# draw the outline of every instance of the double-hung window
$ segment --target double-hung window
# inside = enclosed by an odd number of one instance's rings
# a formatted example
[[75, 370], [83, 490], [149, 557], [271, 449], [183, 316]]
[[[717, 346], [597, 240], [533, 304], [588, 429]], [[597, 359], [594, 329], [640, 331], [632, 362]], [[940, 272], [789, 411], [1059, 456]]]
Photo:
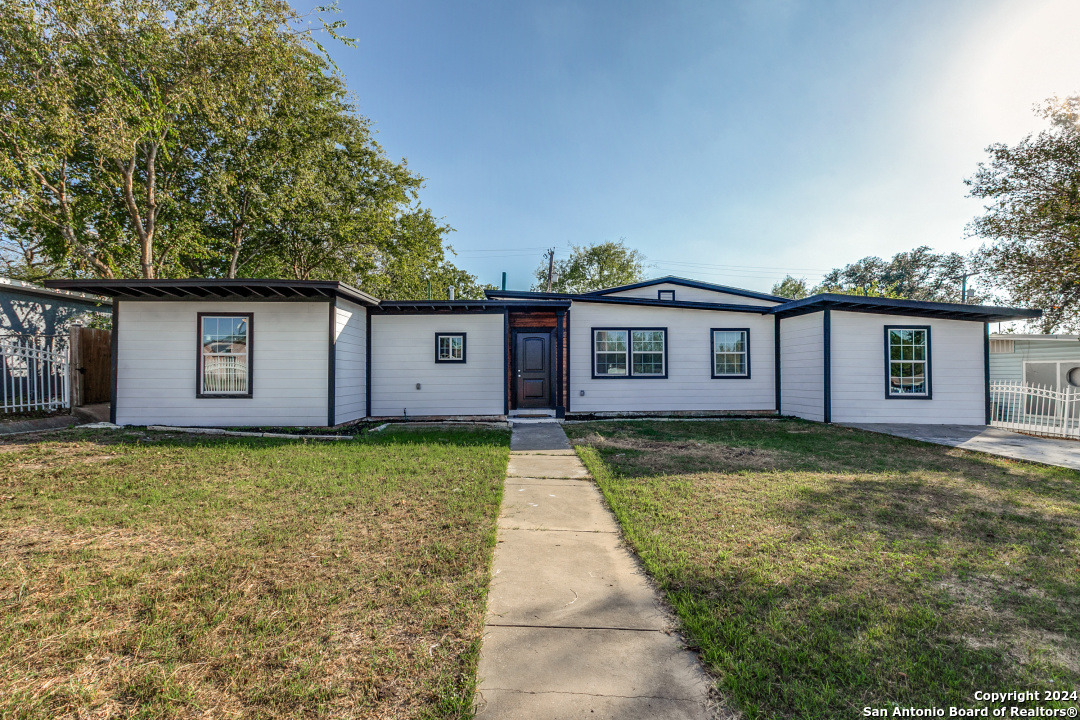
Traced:
[[593, 378], [633, 377], [638, 378], [665, 378], [667, 374], [666, 361], [666, 328], [607, 328], [601, 329], [593, 328]]
[[714, 328], [711, 332], [711, 354], [712, 378], [750, 378], [749, 350], [749, 329], [743, 328], [734, 329]]
[[199, 345], [197, 391], [197, 397], [252, 397], [252, 313], [217, 314], [198, 313]]
[[930, 326], [885, 326], [886, 375], [886, 398], [896, 398], [930, 399], [931, 392]]
[[435, 361], [441, 363], [466, 363], [466, 333], [436, 333], [436, 354]]

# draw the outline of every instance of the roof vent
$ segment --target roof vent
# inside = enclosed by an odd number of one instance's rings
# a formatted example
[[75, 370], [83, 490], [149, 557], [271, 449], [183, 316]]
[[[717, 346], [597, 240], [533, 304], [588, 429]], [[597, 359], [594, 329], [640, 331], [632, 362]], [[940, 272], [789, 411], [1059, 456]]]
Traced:
[[455, 286], [448, 286], [448, 297], [450, 301], [455, 301], [456, 290]]

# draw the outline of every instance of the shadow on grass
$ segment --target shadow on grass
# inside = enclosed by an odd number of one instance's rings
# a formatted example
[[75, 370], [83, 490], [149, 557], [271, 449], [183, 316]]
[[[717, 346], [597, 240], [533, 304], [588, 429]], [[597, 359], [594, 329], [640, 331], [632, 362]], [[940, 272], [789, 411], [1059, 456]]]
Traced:
[[[1080, 679], [1080, 473], [1020, 463], [852, 430], [783, 422], [743, 422], [576, 427], [575, 436], [596, 446], [581, 451], [632, 543], [678, 613], [694, 643], [719, 678], [719, 689], [750, 717], [828, 718], [859, 715], [864, 707], [975, 705], [973, 692], [987, 689], [1074, 688]], [[708, 457], [687, 441], [774, 450], [772, 466], [757, 469], [708, 467]], [[659, 445], [636, 450], [610, 446], [645, 440]]]

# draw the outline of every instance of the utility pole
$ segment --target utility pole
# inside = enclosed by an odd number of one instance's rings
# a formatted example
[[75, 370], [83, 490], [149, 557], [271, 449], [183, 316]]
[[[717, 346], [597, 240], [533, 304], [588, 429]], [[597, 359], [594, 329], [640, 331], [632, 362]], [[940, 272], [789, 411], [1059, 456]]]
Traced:
[[551, 292], [553, 277], [553, 262], [555, 249], [551, 248], [548, 252], [549, 265], [548, 270], [546, 288], [546, 292]]
[[967, 278], [979, 274], [975, 272], [966, 272], [958, 276], [954, 276], [950, 279], [962, 279], [962, 285], [961, 302], [965, 304], [968, 302], [967, 289]]

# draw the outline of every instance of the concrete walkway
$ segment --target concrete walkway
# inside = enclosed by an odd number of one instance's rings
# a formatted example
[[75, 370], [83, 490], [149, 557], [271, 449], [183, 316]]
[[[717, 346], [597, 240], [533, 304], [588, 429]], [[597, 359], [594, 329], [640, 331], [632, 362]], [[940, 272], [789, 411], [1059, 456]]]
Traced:
[[1073, 469], [1080, 469], [1080, 441], [1029, 436], [994, 427], [963, 425], [879, 424], [843, 423], [849, 427], [982, 452], [1010, 458], [1031, 461]]
[[498, 531], [484, 640], [479, 666], [478, 717], [488, 719], [566, 720], [576, 718], [632, 720], [651, 718], [682, 720], [709, 718], [708, 699], [710, 682], [694, 654], [684, 649], [656, 593], [621, 540], [618, 528], [600, 493], [556, 422], [514, 426], [510, 461]]

